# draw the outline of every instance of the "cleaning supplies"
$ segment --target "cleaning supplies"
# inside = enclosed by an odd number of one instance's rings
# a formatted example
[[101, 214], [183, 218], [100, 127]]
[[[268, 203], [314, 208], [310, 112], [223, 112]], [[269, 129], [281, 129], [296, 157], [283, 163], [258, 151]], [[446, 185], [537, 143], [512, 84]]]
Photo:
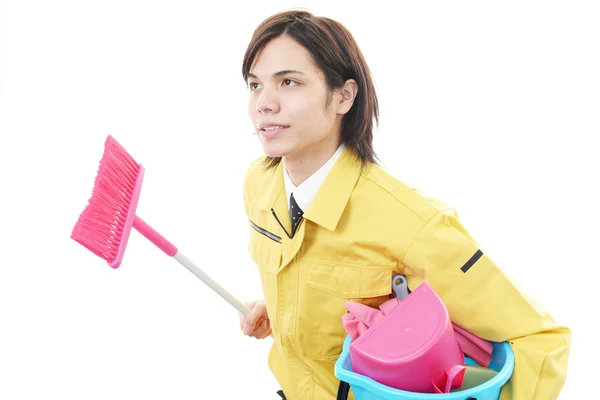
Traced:
[[[456, 339], [463, 352], [469, 357], [476, 361], [479, 365], [487, 367], [491, 361], [492, 357], [492, 351], [493, 347], [492, 343], [477, 336], [457, 325], [452, 323]], [[392, 291], [396, 299], [400, 301], [406, 298], [410, 293], [407, 280], [405, 276], [401, 274], [395, 274], [392, 279]]]
[[134, 228], [165, 253], [179, 262], [245, 316], [250, 314], [250, 309], [229, 293], [203, 271], [194, 264], [171, 243], [138, 216], [136, 214], [136, 209], [139, 199], [145, 170], [110, 134], [105, 141], [105, 147], [92, 193], [87, 206], [80, 215], [70, 237], [98, 256], [102, 258], [114, 269], [119, 267], [123, 257], [131, 230]]
[[[414, 293], [429, 293], [430, 304], [420, 299], [426, 298], [419, 294], [419, 306], [410, 307], [406, 310], [416, 310], [414, 316], [405, 310], [395, 316], [396, 321], [391, 320], [395, 309], [402, 303], [417, 296], [410, 292], [405, 276], [398, 274], [392, 278], [392, 291], [395, 297], [380, 305], [378, 310], [350, 300], [346, 305], [349, 313], [342, 317], [342, 323], [353, 342], [350, 347], [354, 370], [395, 388], [406, 388], [411, 385], [403, 382], [409, 377], [402, 375], [398, 364], [402, 364], [402, 356], [407, 364], [415, 361], [409, 361], [408, 354], [427, 350], [424, 344], [430, 338], [419, 329], [431, 332], [435, 330], [432, 326], [439, 317], [436, 313], [448, 314], [440, 299], [425, 282]], [[462, 390], [478, 385], [494, 376], [495, 372], [487, 368], [492, 358], [493, 344], [450, 322], [454, 339], [463, 353], [478, 364], [477, 369], [475, 366], [459, 364], [449, 365], [438, 373], [441, 379], [429, 386], [429, 392], [438, 393], [447, 393], [451, 391]], [[379, 330], [368, 343], [363, 343], [360, 338], [364, 336], [375, 326]], [[414, 335], [424, 340], [410, 343], [411, 336], [406, 334], [402, 329], [418, 332]], [[396, 352], [393, 360], [391, 349]], [[463, 381], [467, 377], [467, 382]]]
[[465, 372], [463, 382], [460, 388], [451, 391], [456, 392], [463, 391], [477, 387], [489, 381], [495, 377], [499, 372], [489, 368], [476, 365], [465, 365]]
[[[383, 310], [397, 302], [383, 318], [375, 313], [368, 313], [367, 309], [351, 302], [346, 303], [350, 312], [367, 312], [362, 319], [371, 325], [351, 343], [350, 350], [353, 371], [369, 377], [378, 382], [391, 387], [404, 390], [425, 393], [445, 393], [461, 387], [464, 374], [464, 356], [455, 338], [453, 329], [447, 311], [438, 295], [427, 284], [423, 284], [402, 301], [392, 300], [384, 303]], [[342, 321], [347, 330], [352, 327], [352, 320], [348, 316]]]

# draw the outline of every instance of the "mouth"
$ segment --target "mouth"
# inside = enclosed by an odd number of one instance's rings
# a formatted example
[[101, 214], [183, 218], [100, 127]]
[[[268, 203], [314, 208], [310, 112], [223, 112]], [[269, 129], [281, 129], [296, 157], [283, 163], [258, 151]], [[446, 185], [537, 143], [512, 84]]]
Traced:
[[260, 131], [263, 136], [268, 137], [273, 137], [275, 136], [286, 129], [290, 127], [289, 126], [281, 125], [272, 125], [266, 127], [260, 128]]

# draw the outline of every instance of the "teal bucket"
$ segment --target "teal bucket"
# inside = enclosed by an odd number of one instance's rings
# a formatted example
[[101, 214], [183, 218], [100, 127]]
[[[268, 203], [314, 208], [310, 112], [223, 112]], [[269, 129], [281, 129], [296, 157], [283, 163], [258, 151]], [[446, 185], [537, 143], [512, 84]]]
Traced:
[[[337, 378], [349, 384], [357, 400], [498, 400], [502, 387], [511, 378], [514, 367], [514, 354], [509, 342], [493, 343], [492, 361], [488, 367], [498, 372], [493, 378], [478, 386], [461, 391], [439, 394], [419, 393], [404, 391], [381, 384], [368, 377], [353, 372], [351, 362], [349, 349], [351, 342], [351, 337], [346, 337], [341, 354], [334, 366], [334, 373]], [[466, 358], [466, 365], [477, 365], [472, 359]]]

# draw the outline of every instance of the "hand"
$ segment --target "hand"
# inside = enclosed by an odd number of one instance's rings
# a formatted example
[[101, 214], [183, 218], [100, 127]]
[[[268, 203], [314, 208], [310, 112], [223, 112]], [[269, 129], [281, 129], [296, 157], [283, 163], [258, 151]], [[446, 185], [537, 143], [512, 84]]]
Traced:
[[263, 339], [271, 334], [272, 331], [270, 322], [264, 302], [264, 300], [258, 300], [245, 303], [251, 311], [247, 318], [240, 314], [240, 328], [246, 336], [254, 337], [258, 339]]

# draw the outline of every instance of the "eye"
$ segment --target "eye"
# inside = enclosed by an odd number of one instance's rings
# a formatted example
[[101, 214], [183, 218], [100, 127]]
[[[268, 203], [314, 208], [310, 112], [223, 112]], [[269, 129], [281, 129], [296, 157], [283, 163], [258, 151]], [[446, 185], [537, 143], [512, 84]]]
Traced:
[[284, 85], [287, 86], [294, 86], [298, 84], [296, 81], [289, 79], [284, 79], [283, 82]]
[[251, 91], [257, 90], [259, 87], [259, 83], [255, 82], [250, 82], [248, 85]]

